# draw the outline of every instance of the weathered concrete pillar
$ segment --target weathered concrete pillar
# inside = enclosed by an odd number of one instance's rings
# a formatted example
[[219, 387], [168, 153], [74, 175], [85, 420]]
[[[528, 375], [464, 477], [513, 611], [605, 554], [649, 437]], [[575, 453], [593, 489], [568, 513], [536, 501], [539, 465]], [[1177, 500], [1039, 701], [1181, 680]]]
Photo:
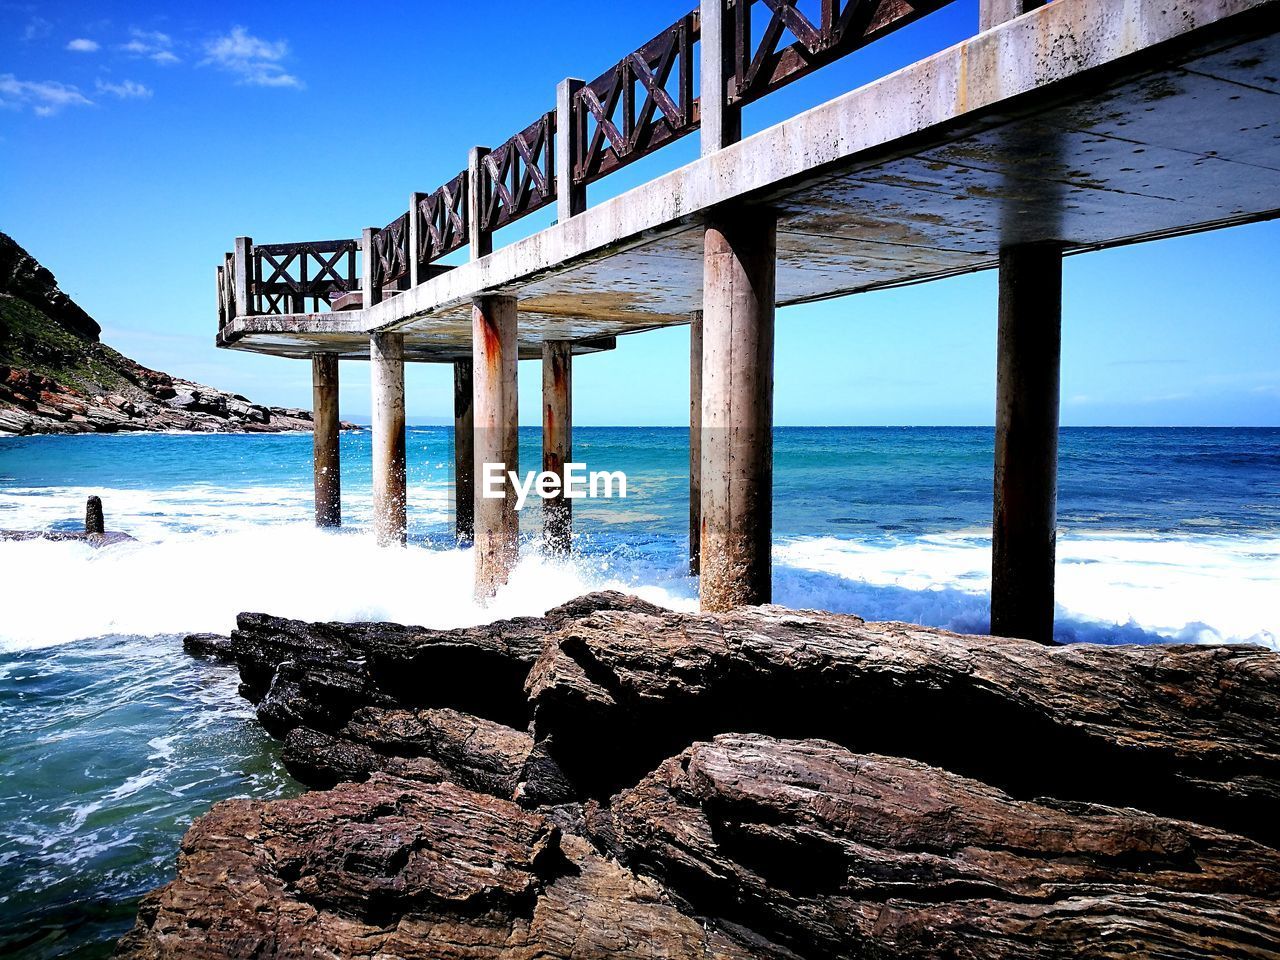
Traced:
[[544, 521], [544, 542], [549, 552], [562, 554], [569, 552], [572, 535], [572, 501], [563, 495], [565, 464], [572, 460], [572, 357], [570, 341], [545, 341], [542, 348], [543, 444], [542, 470], [559, 476], [562, 488], [558, 494], [543, 501]]
[[991, 633], [1052, 643], [1054, 615], [1054, 586], [1061, 321], [1061, 252], [1054, 245], [1030, 245], [1005, 249], [1000, 255], [991, 616]]
[[743, 210], [718, 216], [706, 227], [703, 291], [703, 324], [700, 579], [701, 608], [706, 611], [719, 611], [742, 605], [766, 603], [771, 599], [772, 451], [776, 216], [765, 210]]
[[406, 479], [403, 335], [395, 333], [373, 333], [371, 340], [373, 522], [379, 545], [404, 544], [406, 537]]
[[703, 311], [694, 311], [691, 316], [690, 337], [689, 504], [689, 571], [691, 576], [697, 576], [699, 572], [700, 535], [701, 531], [701, 460], [703, 332]]
[[[513, 491], [505, 480], [505, 470], [518, 470], [517, 314], [515, 298], [489, 295], [473, 302], [473, 356], [475, 443], [475, 588], [477, 600], [487, 600], [506, 582], [518, 556], [518, 522]], [[499, 464], [504, 474], [503, 483], [492, 488], [502, 496], [486, 496], [486, 464]]]
[[470, 543], [474, 537], [475, 495], [475, 457], [473, 401], [473, 364], [471, 360], [454, 361], [454, 471], [455, 493], [455, 536], [459, 543]]
[[313, 458], [315, 522], [318, 527], [336, 527], [341, 525], [341, 480], [339, 442], [339, 382], [338, 355], [334, 353], [320, 353], [312, 355], [313, 400]]

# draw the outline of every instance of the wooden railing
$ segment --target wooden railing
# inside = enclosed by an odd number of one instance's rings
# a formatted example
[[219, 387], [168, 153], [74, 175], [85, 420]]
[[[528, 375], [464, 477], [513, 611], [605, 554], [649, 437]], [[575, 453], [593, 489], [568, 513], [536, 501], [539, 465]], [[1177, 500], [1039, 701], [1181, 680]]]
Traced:
[[[582, 212], [587, 186], [701, 127], [707, 75], [723, 77], [723, 89], [710, 88], [716, 109], [733, 116], [732, 130], [741, 129], [736, 117], [744, 106], [947, 4], [953, 0], [706, 0], [591, 82], [565, 81], [568, 96], [559, 96], [557, 106], [493, 149], [474, 148], [468, 168], [430, 193], [413, 193], [409, 210], [382, 228], [367, 231], [367, 303], [409, 288], [441, 270], [433, 263], [469, 244], [473, 259], [490, 253], [492, 233], [558, 201], [561, 218]], [[356, 259], [361, 240], [255, 246], [247, 240], [244, 261], [239, 246], [217, 270], [220, 326], [239, 314], [300, 312], [309, 298], [316, 309], [362, 287]], [[701, 46], [707, 16], [717, 16], [718, 64]], [[695, 96], [694, 62], [702, 61], [703, 96]], [[250, 265], [244, 276], [236, 273], [240, 262]]]

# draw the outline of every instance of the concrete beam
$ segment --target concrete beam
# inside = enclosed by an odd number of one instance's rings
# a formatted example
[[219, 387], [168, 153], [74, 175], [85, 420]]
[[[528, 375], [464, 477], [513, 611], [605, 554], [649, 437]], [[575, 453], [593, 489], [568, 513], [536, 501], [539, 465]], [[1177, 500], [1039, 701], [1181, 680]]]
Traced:
[[473, 361], [468, 359], [453, 361], [454, 383], [454, 451], [455, 535], [458, 543], [472, 543], [474, 536], [475, 496], [475, 447], [473, 393]]
[[501, 497], [485, 497], [485, 464], [498, 464], [502, 471], [518, 470], [517, 320], [516, 302], [513, 298], [492, 296], [477, 298], [473, 303], [474, 399], [475, 435], [475, 592], [478, 600], [488, 600], [506, 583], [518, 557], [518, 521], [514, 493], [504, 480]]
[[703, 331], [700, 586], [701, 609], [721, 612], [737, 606], [767, 603], [771, 600], [772, 452], [774, 337], [774, 297], [777, 225], [773, 213], [759, 209], [720, 214], [704, 231]]
[[696, 577], [699, 573], [701, 522], [702, 392], [703, 362], [703, 311], [694, 311], [691, 316], [690, 333], [689, 468], [689, 574]]
[[542, 442], [543, 446], [542, 470], [559, 476], [561, 483], [560, 493], [543, 501], [544, 521], [544, 542], [548, 551], [554, 554], [565, 554], [570, 550], [572, 535], [572, 501], [563, 495], [565, 464], [572, 460], [572, 363], [571, 344], [566, 341], [556, 341], [543, 344], [542, 376], [543, 412]]
[[337, 354], [321, 353], [312, 356], [313, 402], [313, 462], [315, 523], [319, 527], [337, 527], [341, 525], [341, 491], [339, 409], [339, 360]]
[[1061, 324], [1061, 251], [1053, 245], [1035, 245], [1006, 249], [1000, 256], [991, 615], [991, 634], [1051, 643], [1053, 638], [1057, 468]]
[[380, 545], [404, 544], [406, 537], [406, 478], [403, 335], [382, 333], [371, 335], [372, 441], [373, 521], [376, 538]]

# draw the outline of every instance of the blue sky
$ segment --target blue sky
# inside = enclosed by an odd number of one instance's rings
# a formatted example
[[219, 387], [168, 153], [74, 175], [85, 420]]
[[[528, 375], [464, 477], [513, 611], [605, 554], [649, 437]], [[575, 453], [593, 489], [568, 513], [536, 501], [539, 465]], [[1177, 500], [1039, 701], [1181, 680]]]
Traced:
[[[64, 288], [103, 324], [105, 340], [145, 364], [276, 404], [309, 405], [309, 367], [304, 363], [214, 349], [213, 267], [238, 233], [266, 242], [358, 235], [360, 227], [384, 224], [404, 208], [411, 190], [431, 190], [463, 167], [471, 144], [497, 144], [553, 104], [555, 83], [563, 76], [593, 77], [692, 7], [692, 0], [649, 0], [645, 4], [388, 3], [371, 6], [295, 2], [180, 5], [111, 2], [19, 3], [0, 0], [0, 226], [54, 271]], [[1280, 315], [1275, 290], [1280, 224], [1270, 223], [1069, 258], [1064, 268], [1063, 424], [1280, 424]], [[995, 278], [991, 272], [779, 311], [777, 332], [776, 421], [781, 424], [991, 424], [994, 406]], [[680, 328], [622, 338], [616, 352], [578, 360], [575, 367], [575, 420], [580, 424], [681, 424], [687, 417], [687, 330]], [[965, 38], [976, 23], [976, 4], [964, 0], [766, 99], [745, 115], [749, 133]], [[412, 365], [408, 375], [408, 413], [420, 421], [450, 416], [452, 383], [446, 366]], [[692, 158], [694, 136], [602, 181], [590, 195], [595, 202]], [[368, 413], [367, 365], [347, 362], [343, 367], [343, 415], [362, 420]], [[539, 421], [538, 368], [521, 364], [521, 422]], [[546, 225], [550, 210], [500, 233], [498, 244]]]

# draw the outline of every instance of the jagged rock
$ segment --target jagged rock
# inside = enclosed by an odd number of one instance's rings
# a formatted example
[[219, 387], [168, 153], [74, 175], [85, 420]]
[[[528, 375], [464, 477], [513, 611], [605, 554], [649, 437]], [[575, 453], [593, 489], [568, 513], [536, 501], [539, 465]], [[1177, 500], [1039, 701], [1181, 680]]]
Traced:
[[307, 957], [529, 960], [540, 958], [668, 957], [730, 960], [784, 954], [758, 939], [742, 942], [680, 911], [660, 887], [602, 858], [581, 838], [563, 835], [556, 825], [511, 803], [449, 784], [423, 784], [377, 775], [367, 783], [270, 803], [239, 800], [223, 802], [195, 823], [184, 840], [176, 880], [142, 901], [137, 926], [120, 941], [116, 956], [133, 960], [168, 958], [284, 958]]
[[1256, 646], [1068, 646], [1052, 648], [1026, 641], [966, 636], [905, 624], [865, 622], [856, 617], [761, 606], [718, 615], [600, 612], [564, 622], [527, 678], [536, 736], [578, 790], [602, 800], [691, 743], [723, 732], [750, 731], [792, 738], [821, 737], [858, 751], [910, 757], [983, 780], [1026, 800], [1040, 795], [1134, 806], [1244, 832], [1272, 843], [1280, 841], [1280, 706], [1280, 655]]
[[986, 785], [913, 761], [851, 752], [823, 741], [781, 741], [757, 735], [727, 735], [692, 746], [588, 818], [599, 840], [626, 863], [687, 898], [696, 910], [732, 918], [811, 957], [919, 957], [1010, 958], [1159, 956], [1165, 958], [1280, 957], [1280, 852], [1237, 836], [1132, 810], [1047, 801], [1022, 803]]
[[[658, 613], [660, 608], [616, 591], [591, 594], [539, 617], [516, 618], [468, 628], [438, 630], [388, 623], [310, 623], [254, 613], [241, 614], [229, 643], [229, 655], [240, 667], [243, 695], [259, 705], [265, 723], [276, 733], [304, 724], [332, 730], [346, 722], [352, 710], [361, 705], [421, 705], [451, 707], [523, 729], [528, 721], [524, 682], [530, 668], [541, 653], [546, 637], [568, 620], [605, 609]], [[313, 722], [319, 714], [332, 717], [323, 724]]]
[[311, 786], [329, 786], [345, 780], [360, 781], [379, 771], [413, 779], [447, 779], [470, 788], [510, 799], [521, 781], [534, 744], [528, 733], [450, 709], [403, 710], [367, 707], [354, 711], [350, 721], [332, 736], [301, 726], [288, 732], [282, 758], [293, 777]]

